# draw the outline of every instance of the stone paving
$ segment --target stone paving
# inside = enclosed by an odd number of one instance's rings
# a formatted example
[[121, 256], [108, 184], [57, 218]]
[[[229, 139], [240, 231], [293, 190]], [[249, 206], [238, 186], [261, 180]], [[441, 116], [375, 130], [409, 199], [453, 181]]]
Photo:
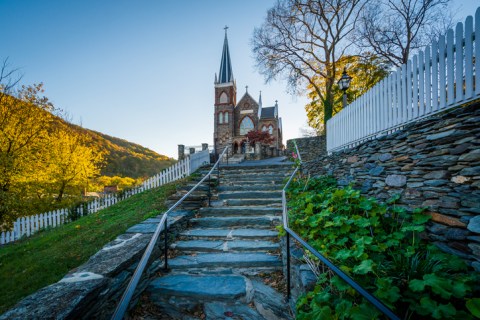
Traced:
[[152, 303], [159, 307], [163, 312], [176, 319], [198, 319], [198, 313], [192, 312], [201, 309], [205, 319], [269, 319], [292, 319], [283, 295], [263, 282], [261, 276], [282, 270], [278, 233], [274, 227], [281, 224], [281, 189], [284, 184], [284, 179], [292, 172], [291, 164], [284, 164], [282, 158], [255, 163], [246, 161], [239, 165], [222, 166], [217, 196], [218, 200], [213, 200], [210, 207], [201, 208], [195, 218], [191, 219], [190, 228], [181, 233], [179, 239], [171, 247], [177, 255], [168, 261], [168, 266], [172, 271], [152, 281], [146, 290]]

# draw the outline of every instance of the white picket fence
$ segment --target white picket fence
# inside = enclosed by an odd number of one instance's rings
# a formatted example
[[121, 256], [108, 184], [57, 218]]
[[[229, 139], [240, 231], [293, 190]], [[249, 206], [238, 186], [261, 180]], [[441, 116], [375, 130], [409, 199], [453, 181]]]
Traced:
[[74, 212], [66, 208], [40, 214], [18, 218], [14, 223], [13, 230], [0, 233], [0, 244], [5, 244], [16, 240], [24, 236], [29, 236], [43, 228], [50, 227], [54, 227], [71, 221], [70, 216], [73, 212], [77, 217], [91, 214], [115, 204], [120, 201], [142, 192], [183, 178], [194, 172], [200, 167], [211, 162], [209, 152], [210, 151], [206, 150], [201, 152], [193, 154], [182, 160], [158, 174], [146, 180], [139, 186], [128, 190], [121, 194], [108, 194], [103, 197], [95, 199], [84, 206], [80, 206], [74, 209]]
[[473, 100], [480, 98], [480, 7], [475, 12], [475, 25], [472, 16], [467, 17], [465, 24], [458, 23], [455, 32], [451, 29], [443, 36], [415, 56], [363, 95], [333, 117], [327, 123], [327, 149], [329, 153], [354, 146], [364, 141], [387, 134], [402, 128], [407, 124], [460, 105]]

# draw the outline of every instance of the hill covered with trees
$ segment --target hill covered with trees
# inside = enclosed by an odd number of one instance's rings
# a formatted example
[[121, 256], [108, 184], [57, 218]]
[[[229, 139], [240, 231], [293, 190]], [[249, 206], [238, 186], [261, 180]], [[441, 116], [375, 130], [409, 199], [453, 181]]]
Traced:
[[117, 185], [121, 188], [140, 183], [142, 179], [158, 173], [176, 161], [139, 145], [94, 131], [69, 123], [63, 111], [53, 106], [43, 94], [43, 85], [17, 86], [15, 82], [10, 82], [4, 68], [0, 68], [0, 229], [7, 227], [19, 217], [66, 207], [82, 200], [83, 191], [103, 191], [104, 185]]
[[92, 142], [104, 155], [104, 164], [100, 171], [100, 175], [112, 177], [116, 176], [136, 178], [145, 178], [156, 174], [175, 163], [175, 160], [164, 155], [159, 154], [138, 144], [130, 142], [126, 140], [111, 136], [95, 131], [75, 126], [90, 138]]

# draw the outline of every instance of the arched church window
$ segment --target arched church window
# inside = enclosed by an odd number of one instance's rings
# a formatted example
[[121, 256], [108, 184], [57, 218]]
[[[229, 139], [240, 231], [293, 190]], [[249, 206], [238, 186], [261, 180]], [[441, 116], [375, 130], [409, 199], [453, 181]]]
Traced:
[[267, 128], [264, 124], [262, 127], [262, 132], [268, 131], [267, 130]]
[[228, 95], [224, 92], [222, 92], [220, 96], [219, 101], [221, 103], [228, 103]]
[[218, 120], [219, 124], [223, 124], [223, 114], [221, 111], [218, 115]]
[[269, 125], [268, 130], [269, 134], [272, 135], [273, 133], [273, 126], [271, 125]]
[[247, 116], [243, 118], [240, 124], [240, 135], [244, 135], [248, 133], [250, 131], [254, 129], [254, 125], [252, 119], [249, 117]]
[[224, 123], [228, 123], [229, 121], [229, 114], [230, 113], [226, 112], [224, 114]]

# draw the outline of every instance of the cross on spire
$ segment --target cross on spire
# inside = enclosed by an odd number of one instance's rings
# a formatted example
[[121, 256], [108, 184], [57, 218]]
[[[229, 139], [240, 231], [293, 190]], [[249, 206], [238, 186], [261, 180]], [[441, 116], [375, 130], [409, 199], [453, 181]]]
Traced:
[[225, 32], [226, 35], [227, 33], [227, 29], [230, 28], [226, 25], [224, 28]]
[[247, 94], [248, 92], [248, 85], [246, 85], [245, 87], [246, 89]]

